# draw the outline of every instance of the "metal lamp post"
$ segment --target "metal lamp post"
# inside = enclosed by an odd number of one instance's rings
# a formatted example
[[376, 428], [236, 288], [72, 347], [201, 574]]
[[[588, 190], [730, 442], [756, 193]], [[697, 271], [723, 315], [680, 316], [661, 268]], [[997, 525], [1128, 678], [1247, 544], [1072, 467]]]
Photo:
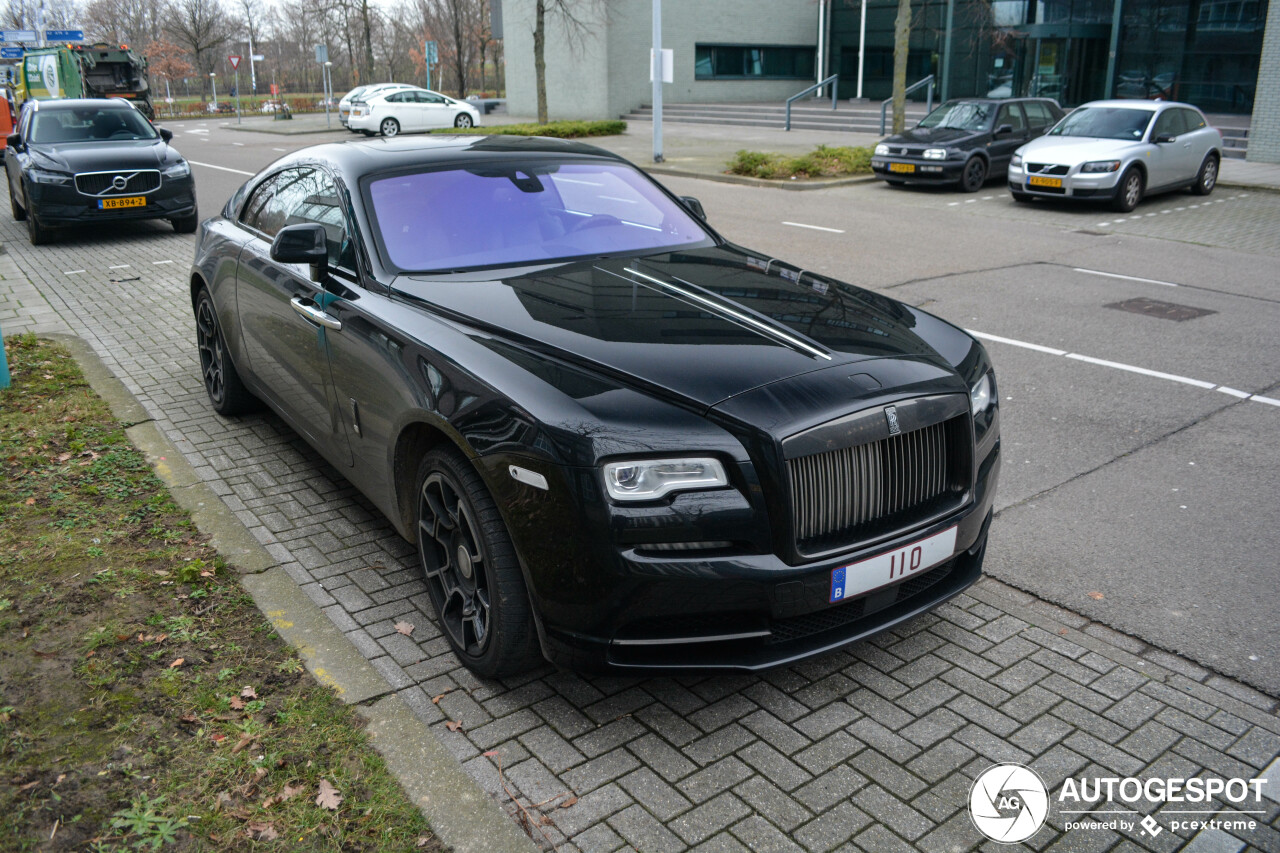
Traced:
[[216, 72], [210, 72], [212, 92], [212, 103], [215, 113], [217, 110], [216, 78]]
[[331, 75], [332, 61], [326, 61], [323, 66], [324, 72], [324, 92], [326, 119], [326, 128], [331, 130], [330, 105], [332, 98], [332, 84]]

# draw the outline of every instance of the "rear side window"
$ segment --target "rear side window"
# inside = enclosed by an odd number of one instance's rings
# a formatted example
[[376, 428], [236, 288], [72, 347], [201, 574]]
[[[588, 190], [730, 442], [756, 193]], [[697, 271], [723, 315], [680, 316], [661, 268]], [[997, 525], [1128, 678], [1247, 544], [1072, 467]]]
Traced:
[[1022, 130], [1026, 128], [1021, 109], [1015, 104], [1006, 104], [1001, 106], [997, 114], [995, 125], [998, 128], [1003, 125], [1007, 124], [1011, 126], [1015, 132]]
[[1022, 103], [1027, 116], [1030, 129], [1037, 130], [1052, 125], [1055, 121], [1054, 115], [1045, 103], [1032, 101]]
[[1185, 128], [1184, 132], [1187, 132], [1201, 129], [1207, 126], [1207, 123], [1203, 116], [1197, 111], [1188, 109], [1178, 109], [1177, 111], [1181, 113]]

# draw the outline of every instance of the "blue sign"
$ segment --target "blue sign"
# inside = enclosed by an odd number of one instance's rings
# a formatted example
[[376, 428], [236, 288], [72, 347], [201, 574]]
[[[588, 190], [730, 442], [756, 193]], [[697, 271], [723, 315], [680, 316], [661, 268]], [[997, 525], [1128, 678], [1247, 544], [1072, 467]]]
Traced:
[[84, 42], [84, 31], [79, 29], [54, 30], [50, 29], [45, 31], [45, 40], [49, 42]]
[[0, 30], [0, 42], [9, 43], [16, 43], [35, 42], [37, 38], [35, 31], [29, 30]]
[[431, 65], [439, 64], [437, 44], [435, 41], [427, 41], [424, 43], [425, 53], [425, 60], [426, 64]]
[[20, 47], [0, 47], [0, 59], [21, 59], [24, 54], [24, 49]]

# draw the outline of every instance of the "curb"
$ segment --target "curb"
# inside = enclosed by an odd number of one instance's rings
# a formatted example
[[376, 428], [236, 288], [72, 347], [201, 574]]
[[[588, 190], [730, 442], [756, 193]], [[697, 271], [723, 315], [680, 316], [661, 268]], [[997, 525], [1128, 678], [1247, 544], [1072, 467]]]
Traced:
[[220, 128], [241, 132], [247, 132], [286, 136], [329, 133], [347, 129], [339, 122], [337, 127], [309, 129], [289, 129], [269, 127], [253, 127], [240, 124], [231, 124], [219, 125]]
[[367, 721], [372, 744], [440, 840], [459, 853], [532, 853], [539, 849], [467, 773], [363, 655], [254, 538], [211, 488], [200, 480], [179, 449], [163, 433], [136, 398], [81, 337], [65, 334], [46, 334], [48, 338], [68, 347], [92, 389], [108, 403], [114, 415], [126, 425], [126, 433], [145, 455], [178, 504], [190, 511], [198, 529], [210, 536], [211, 544], [243, 573], [239, 581], [279, 635], [294, 648], [319, 683], [331, 687], [342, 701], [354, 706]]
[[765, 187], [796, 191], [816, 190], [870, 182], [876, 180], [875, 176], [871, 175], [832, 179], [817, 180], [777, 181], [729, 174], [688, 170], [676, 167], [646, 164], [637, 164], [643, 170], [652, 174], [693, 178], [725, 183], [757, 187]]

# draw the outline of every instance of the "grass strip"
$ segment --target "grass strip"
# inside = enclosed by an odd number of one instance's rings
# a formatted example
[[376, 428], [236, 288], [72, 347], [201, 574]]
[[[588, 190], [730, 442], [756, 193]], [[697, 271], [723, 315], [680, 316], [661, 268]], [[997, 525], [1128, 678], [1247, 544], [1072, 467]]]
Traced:
[[0, 835], [7, 850], [244, 849], [247, 841], [277, 841], [286, 849], [369, 851], [444, 849], [369, 744], [358, 716], [308, 674], [153, 472], [63, 347], [29, 335], [6, 340], [14, 385], [0, 394]]
[[872, 150], [864, 147], [832, 146], [820, 145], [814, 151], [795, 156], [766, 152], [739, 150], [728, 164], [727, 173], [771, 180], [788, 180], [792, 178], [827, 178], [871, 174], [871, 162]]
[[622, 134], [627, 130], [627, 122], [619, 120], [578, 121], [565, 120], [550, 122], [546, 124], [527, 123], [485, 126], [473, 128], [449, 128], [432, 131], [434, 133], [457, 134], [537, 136], [571, 139]]

